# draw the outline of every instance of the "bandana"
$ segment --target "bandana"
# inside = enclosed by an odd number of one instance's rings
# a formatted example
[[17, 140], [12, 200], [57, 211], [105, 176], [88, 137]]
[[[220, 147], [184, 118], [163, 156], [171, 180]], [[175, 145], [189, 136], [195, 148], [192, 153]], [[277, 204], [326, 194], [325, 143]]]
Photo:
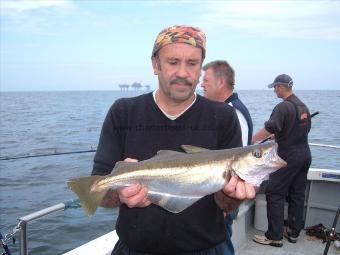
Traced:
[[152, 57], [163, 47], [169, 44], [176, 43], [184, 43], [189, 44], [195, 47], [202, 49], [203, 59], [205, 58], [206, 44], [206, 38], [204, 33], [201, 29], [189, 26], [177, 25], [166, 28], [159, 33], [154, 44], [152, 53]]

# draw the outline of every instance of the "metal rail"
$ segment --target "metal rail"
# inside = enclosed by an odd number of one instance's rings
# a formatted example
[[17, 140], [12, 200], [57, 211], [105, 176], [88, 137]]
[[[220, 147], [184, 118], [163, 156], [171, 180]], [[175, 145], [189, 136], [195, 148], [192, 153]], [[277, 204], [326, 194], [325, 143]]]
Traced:
[[27, 215], [19, 218], [18, 229], [19, 229], [20, 251], [20, 255], [28, 255], [28, 246], [27, 231], [27, 227], [28, 223], [35, 220], [43, 217], [52, 213], [65, 210], [71, 208], [77, 208], [81, 207], [80, 203], [78, 199], [77, 199], [64, 203], [60, 203], [41, 210]]
[[323, 144], [309, 143], [310, 146], [320, 147], [331, 148], [340, 149], [340, 146], [330, 145]]

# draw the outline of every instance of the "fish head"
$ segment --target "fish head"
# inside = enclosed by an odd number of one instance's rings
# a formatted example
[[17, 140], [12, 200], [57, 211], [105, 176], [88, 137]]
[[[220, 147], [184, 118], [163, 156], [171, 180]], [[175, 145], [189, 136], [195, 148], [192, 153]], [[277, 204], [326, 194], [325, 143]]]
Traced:
[[240, 153], [236, 154], [231, 165], [233, 171], [242, 179], [257, 186], [259, 186], [262, 182], [264, 180], [268, 179], [269, 174], [281, 168], [286, 166], [288, 164], [281, 158], [280, 158], [277, 152], [278, 147], [277, 143], [273, 142], [266, 143], [248, 146], [240, 148]]

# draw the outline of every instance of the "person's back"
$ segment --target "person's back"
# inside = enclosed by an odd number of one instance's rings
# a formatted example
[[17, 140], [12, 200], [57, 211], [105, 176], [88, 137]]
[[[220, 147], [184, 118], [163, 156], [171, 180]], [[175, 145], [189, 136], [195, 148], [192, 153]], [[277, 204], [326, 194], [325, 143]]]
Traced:
[[[305, 191], [307, 180], [307, 174], [311, 161], [311, 154], [308, 142], [308, 134], [311, 128], [311, 119], [309, 111], [307, 107], [292, 91], [293, 81], [290, 76], [283, 74], [276, 77], [273, 83], [268, 85], [269, 88], [274, 87], [274, 90], [278, 97], [284, 101], [275, 106], [269, 119], [265, 124], [263, 128], [256, 133], [253, 138], [254, 142], [263, 140], [271, 134], [275, 134], [275, 140], [278, 144], [278, 154], [287, 162], [287, 166], [270, 175], [266, 190], [268, 229], [264, 235], [255, 235], [253, 240], [258, 243], [280, 247], [283, 245], [282, 240], [283, 235], [292, 243], [296, 242], [300, 232], [303, 227], [303, 215]], [[288, 226], [284, 229], [284, 203], [288, 193]]]
[[[275, 139], [279, 146], [279, 150], [281, 151], [290, 147], [297, 146], [308, 146], [308, 134], [310, 130], [311, 126], [311, 122], [310, 115], [309, 111], [306, 105], [293, 93], [277, 106], [279, 112], [280, 113], [276, 115], [280, 115], [285, 118], [285, 119], [277, 123], [282, 123], [282, 126], [273, 129], [275, 135]], [[267, 125], [270, 130], [270, 124], [267, 124]]]

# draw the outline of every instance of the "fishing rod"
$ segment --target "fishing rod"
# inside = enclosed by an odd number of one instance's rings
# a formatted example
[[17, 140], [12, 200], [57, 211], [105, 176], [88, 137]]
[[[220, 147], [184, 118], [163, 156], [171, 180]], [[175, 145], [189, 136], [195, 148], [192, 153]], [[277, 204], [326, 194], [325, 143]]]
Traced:
[[29, 155], [21, 156], [7, 157], [9, 156], [1, 157], [0, 156], [0, 160], [10, 160], [23, 159], [37, 157], [53, 156], [62, 155], [72, 154], [89, 153], [96, 152], [96, 149], [92, 149], [90, 150], [77, 151], [65, 152], [58, 152], [43, 154]]
[[336, 234], [335, 228], [337, 224], [340, 212], [340, 204], [339, 206], [335, 216], [332, 227], [329, 233], [329, 235], [327, 239], [327, 245], [326, 243], [325, 249], [323, 255], [327, 255], [330, 245], [331, 241], [335, 241], [337, 237], [337, 232]]
[[314, 112], [312, 115], [311, 113], [311, 118], [312, 118], [320, 113], [318, 112], [320, 111], [318, 111]]
[[[269, 136], [265, 138], [259, 142], [260, 144], [266, 142], [267, 142], [267, 141], [272, 139], [272, 135]], [[318, 111], [314, 112], [312, 115], [311, 113], [311, 118], [312, 118], [320, 113], [318, 112], [320, 111]]]

